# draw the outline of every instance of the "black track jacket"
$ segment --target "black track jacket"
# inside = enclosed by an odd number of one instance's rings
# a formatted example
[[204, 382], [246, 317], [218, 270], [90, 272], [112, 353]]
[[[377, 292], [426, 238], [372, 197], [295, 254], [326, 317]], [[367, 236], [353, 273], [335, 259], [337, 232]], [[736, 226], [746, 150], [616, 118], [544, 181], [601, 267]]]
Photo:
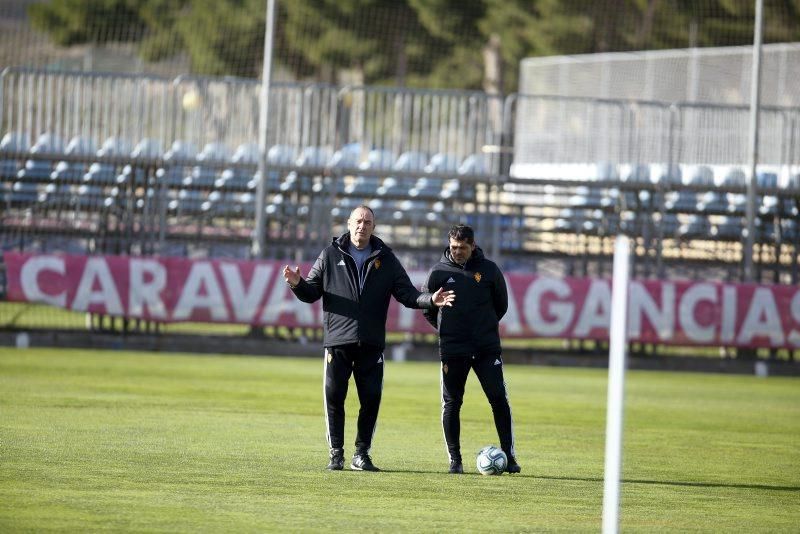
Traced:
[[441, 288], [448, 290], [455, 290], [457, 297], [452, 306], [438, 309], [427, 309], [423, 312], [426, 318], [439, 332], [439, 348], [441, 357], [470, 356], [476, 353], [501, 354], [501, 345], [499, 331], [499, 322], [508, 309], [508, 295], [504, 277], [497, 265], [486, 258], [480, 248], [476, 247], [467, 263], [463, 267], [454, 263], [447, 248], [440, 261], [430, 272], [424, 287], [428, 291], [435, 291]]
[[423, 308], [434, 307], [431, 294], [422, 293], [413, 286], [408, 275], [390, 248], [379, 238], [371, 236], [370, 241], [372, 252], [364, 266], [367, 271], [363, 288], [359, 288], [358, 276], [354, 258], [347, 252], [350, 242], [350, 235], [348, 231], [338, 238], [334, 238], [332, 244], [323, 249], [306, 278], [301, 280], [292, 291], [301, 301], [311, 303], [323, 297], [324, 346], [329, 347], [358, 343], [383, 349], [385, 345], [385, 328], [390, 296], [408, 308]]

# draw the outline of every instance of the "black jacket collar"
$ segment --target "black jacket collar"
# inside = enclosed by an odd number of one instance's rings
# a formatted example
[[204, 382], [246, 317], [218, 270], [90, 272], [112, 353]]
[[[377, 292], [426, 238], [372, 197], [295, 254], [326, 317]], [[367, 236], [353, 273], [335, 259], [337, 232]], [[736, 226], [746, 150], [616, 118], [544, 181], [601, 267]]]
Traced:
[[[392, 249], [379, 238], [373, 235], [370, 238], [370, 245], [372, 250], [371, 257], [390, 251]], [[350, 243], [350, 232], [348, 231], [338, 237], [333, 238], [332, 245], [339, 248], [343, 252], [348, 252]]]
[[[476, 247], [468, 260], [463, 267], [465, 269], [478, 264], [485, 259], [485, 255], [480, 247], [476, 246]], [[448, 246], [445, 250], [440, 261], [442, 263], [462, 268], [462, 266], [453, 260]]]

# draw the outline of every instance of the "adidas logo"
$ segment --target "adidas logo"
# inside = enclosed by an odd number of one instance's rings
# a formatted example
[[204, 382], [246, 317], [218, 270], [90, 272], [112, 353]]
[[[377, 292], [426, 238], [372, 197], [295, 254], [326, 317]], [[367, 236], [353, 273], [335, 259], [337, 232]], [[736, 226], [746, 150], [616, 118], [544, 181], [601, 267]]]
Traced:
[[445, 282], [449, 284], [450, 283], [455, 283], [455, 281], [453, 277], [451, 277]]
[[380, 356], [376, 363], [383, 363], [384, 359], [383, 361], [383, 356]]
[[343, 259], [342, 259], [336, 264], [339, 265], [344, 266], [346, 265]]
[[500, 365], [503, 363], [498, 359], [496, 359], [494, 363], [495, 367], [496, 365]]

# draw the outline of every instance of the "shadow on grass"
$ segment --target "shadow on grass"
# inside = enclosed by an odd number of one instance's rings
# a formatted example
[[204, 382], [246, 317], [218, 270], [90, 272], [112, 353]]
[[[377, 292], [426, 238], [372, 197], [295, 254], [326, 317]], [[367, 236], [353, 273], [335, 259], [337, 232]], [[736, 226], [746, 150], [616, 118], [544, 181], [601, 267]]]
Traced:
[[[729, 483], [707, 482], [694, 482], [634, 479], [623, 479], [621, 483], [630, 484], [638, 484], [661, 485], [687, 487], [712, 488], [724, 488], [745, 489], [766, 490], [777, 491], [800, 492], [800, 486], [783, 486], [760, 484], [745, 484]], [[586, 481], [603, 483], [604, 479], [600, 478], [587, 478], [567, 477], [545, 476], [535, 476], [534, 478], [553, 480]]]
[[[706, 488], [722, 488], [745, 489], [794, 492], [800, 492], [800, 486], [784, 486], [760, 484], [749, 484], [706, 482], [693, 482], [658, 480], [624, 479], [621, 481], [626, 484], [640, 484]], [[508, 477], [538, 479], [604, 483], [602, 478], [561, 477], [519, 473], [517, 474], [503, 474]], [[441, 474], [455, 477], [444, 470], [415, 470], [393, 469], [381, 469], [382, 473], [405, 474]], [[461, 476], [485, 476], [475, 472], [464, 472]]]

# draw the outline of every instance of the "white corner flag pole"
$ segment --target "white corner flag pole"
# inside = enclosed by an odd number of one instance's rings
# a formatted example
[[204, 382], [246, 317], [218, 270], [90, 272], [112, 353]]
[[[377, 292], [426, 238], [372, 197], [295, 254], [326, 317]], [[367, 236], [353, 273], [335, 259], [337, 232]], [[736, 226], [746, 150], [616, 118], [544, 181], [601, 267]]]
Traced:
[[619, 527], [620, 487], [622, 456], [622, 445], [624, 390], [627, 343], [627, 317], [630, 245], [627, 236], [617, 235], [614, 247], [609, 355], [606, 427], [604, 486], [602, 525], [602, 534], [617, 534]]

